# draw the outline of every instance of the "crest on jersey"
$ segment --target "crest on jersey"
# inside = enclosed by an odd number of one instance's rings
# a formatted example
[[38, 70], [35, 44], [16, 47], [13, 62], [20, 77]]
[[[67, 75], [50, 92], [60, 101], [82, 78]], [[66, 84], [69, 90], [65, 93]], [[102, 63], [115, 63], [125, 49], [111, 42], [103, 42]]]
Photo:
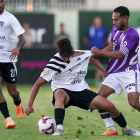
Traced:
[[43, 74], [46, 75], [49, 73], [49, 70], [50, 69], [46, 68], [43, 70]]
[[0, 27], [2, 27], [4, 23], [3, 21], [0, 21]]
[[122, 40], [125, 35], [123, 34], [122, 34], [119, 39], [120, 40]]

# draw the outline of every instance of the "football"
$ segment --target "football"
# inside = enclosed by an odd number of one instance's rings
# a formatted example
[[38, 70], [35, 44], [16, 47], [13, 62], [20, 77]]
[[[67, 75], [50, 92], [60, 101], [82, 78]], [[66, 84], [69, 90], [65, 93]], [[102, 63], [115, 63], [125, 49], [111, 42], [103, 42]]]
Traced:
[[47, 116], [42, 118], [41, 118], [38, 123], [38, 129], [41, 133], [48, 134], [53, 134], [56, 129], [56, 123], [54, 119], [51, 117]]

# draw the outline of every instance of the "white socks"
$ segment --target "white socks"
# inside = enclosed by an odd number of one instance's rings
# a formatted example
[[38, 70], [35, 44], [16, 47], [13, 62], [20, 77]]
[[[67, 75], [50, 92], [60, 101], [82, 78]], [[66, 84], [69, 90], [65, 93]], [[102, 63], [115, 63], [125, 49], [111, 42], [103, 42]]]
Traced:
[[63, 126], [64, 125], [61, 124], [57, 125], [57, 129], [63, 130]]
[[121, 128], [125, 131], [129, 130], [129, 127], [126, 125], [126, 127]]
[[103, 120], [105, 124], [107, 129], [109, 129], [113, 131], [115, 130], [114, 124], [111, 117], [104, 119]]
[[6, 120], [9, 119], [13, 120], [12, 119], [11, 117], [7, 117]]

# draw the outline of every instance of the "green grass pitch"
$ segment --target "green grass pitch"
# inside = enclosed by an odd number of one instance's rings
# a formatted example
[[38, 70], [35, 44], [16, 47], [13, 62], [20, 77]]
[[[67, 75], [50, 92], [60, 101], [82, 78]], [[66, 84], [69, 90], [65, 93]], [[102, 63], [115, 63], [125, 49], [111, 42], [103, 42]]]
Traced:
[[[35, 100], [33, 107], [35, 112], [27, 117], [24, 113], [24, 117], [23, 119], [19, 119], [16, 117], [14, 104], [12, 99], [9, 95], [4, 85], [2, 89], [7, 101], [10, 114], [12, 118], [15, 122], [17, 126], [15, 129], [5, 129], [5, 124], [3, 116], [0, 113], [0, 140], [57, 140], [111, 140], [139, 140], [140, 138], [140, 137], [132, 136], [126, 136], [122, 135], [121, 130], [121, 129], [115, 122], [115, 126], [118, 131], [119, 135], [117, 136], [103, 136], [99, 135], [102, 134], [106, 129], [104, 123], [100, 117], [97, 110], [96, 110], [92, 113], [89, 112], [78, 108], [76, 107], [69, 107], [66, 111], [64, 123], [64, 131], [65, 135], [63, 136], [54, 136], [42, 134], [38, 131], [37, 124], [40, 118], [44, 116], [50, 116], [54, 118], [54, 115], [52, 103], [51, 104], [52, 98], [52, 92], [50, 87], [44, 85], [44, 86], [40, 88], [39, 92]], [[118, 97], [114, 96], [116, 95], [112, 95], [107, 99], [111, 101], [115, 104], [115, 105], [123, 114], [124, 115], [129, 126], [140, 131], [140, 116], [139, 112], [131, 108], [124, 93], [123, 93]], [[30, 92], [32, 87], [30, 86], [18, 86], [18, 88], [21, 94], [22, 104], [25, 111], [25, 107], [26, 108]], [[99, 89], [97, 88], [91, 87], [91, 90], [96, 91]]]

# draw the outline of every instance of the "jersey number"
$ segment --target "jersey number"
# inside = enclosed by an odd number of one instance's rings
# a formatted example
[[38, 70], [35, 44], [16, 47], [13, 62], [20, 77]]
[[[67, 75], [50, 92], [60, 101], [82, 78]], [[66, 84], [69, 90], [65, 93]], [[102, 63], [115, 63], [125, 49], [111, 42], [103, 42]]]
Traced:
[[[133, 65], [136, 64], [139, 61], [135, 60], [138, 54], [139, 47], [136, 48], [135, 52], [137, 52], [137, 54], [131, 58], [130, 62], [129, 62], [129, 65]], [[135, 61], [134, 60], [135, 60]]]
[[15, 77], [16, 74], [15, 69], [11, 69], [11, 77]]

